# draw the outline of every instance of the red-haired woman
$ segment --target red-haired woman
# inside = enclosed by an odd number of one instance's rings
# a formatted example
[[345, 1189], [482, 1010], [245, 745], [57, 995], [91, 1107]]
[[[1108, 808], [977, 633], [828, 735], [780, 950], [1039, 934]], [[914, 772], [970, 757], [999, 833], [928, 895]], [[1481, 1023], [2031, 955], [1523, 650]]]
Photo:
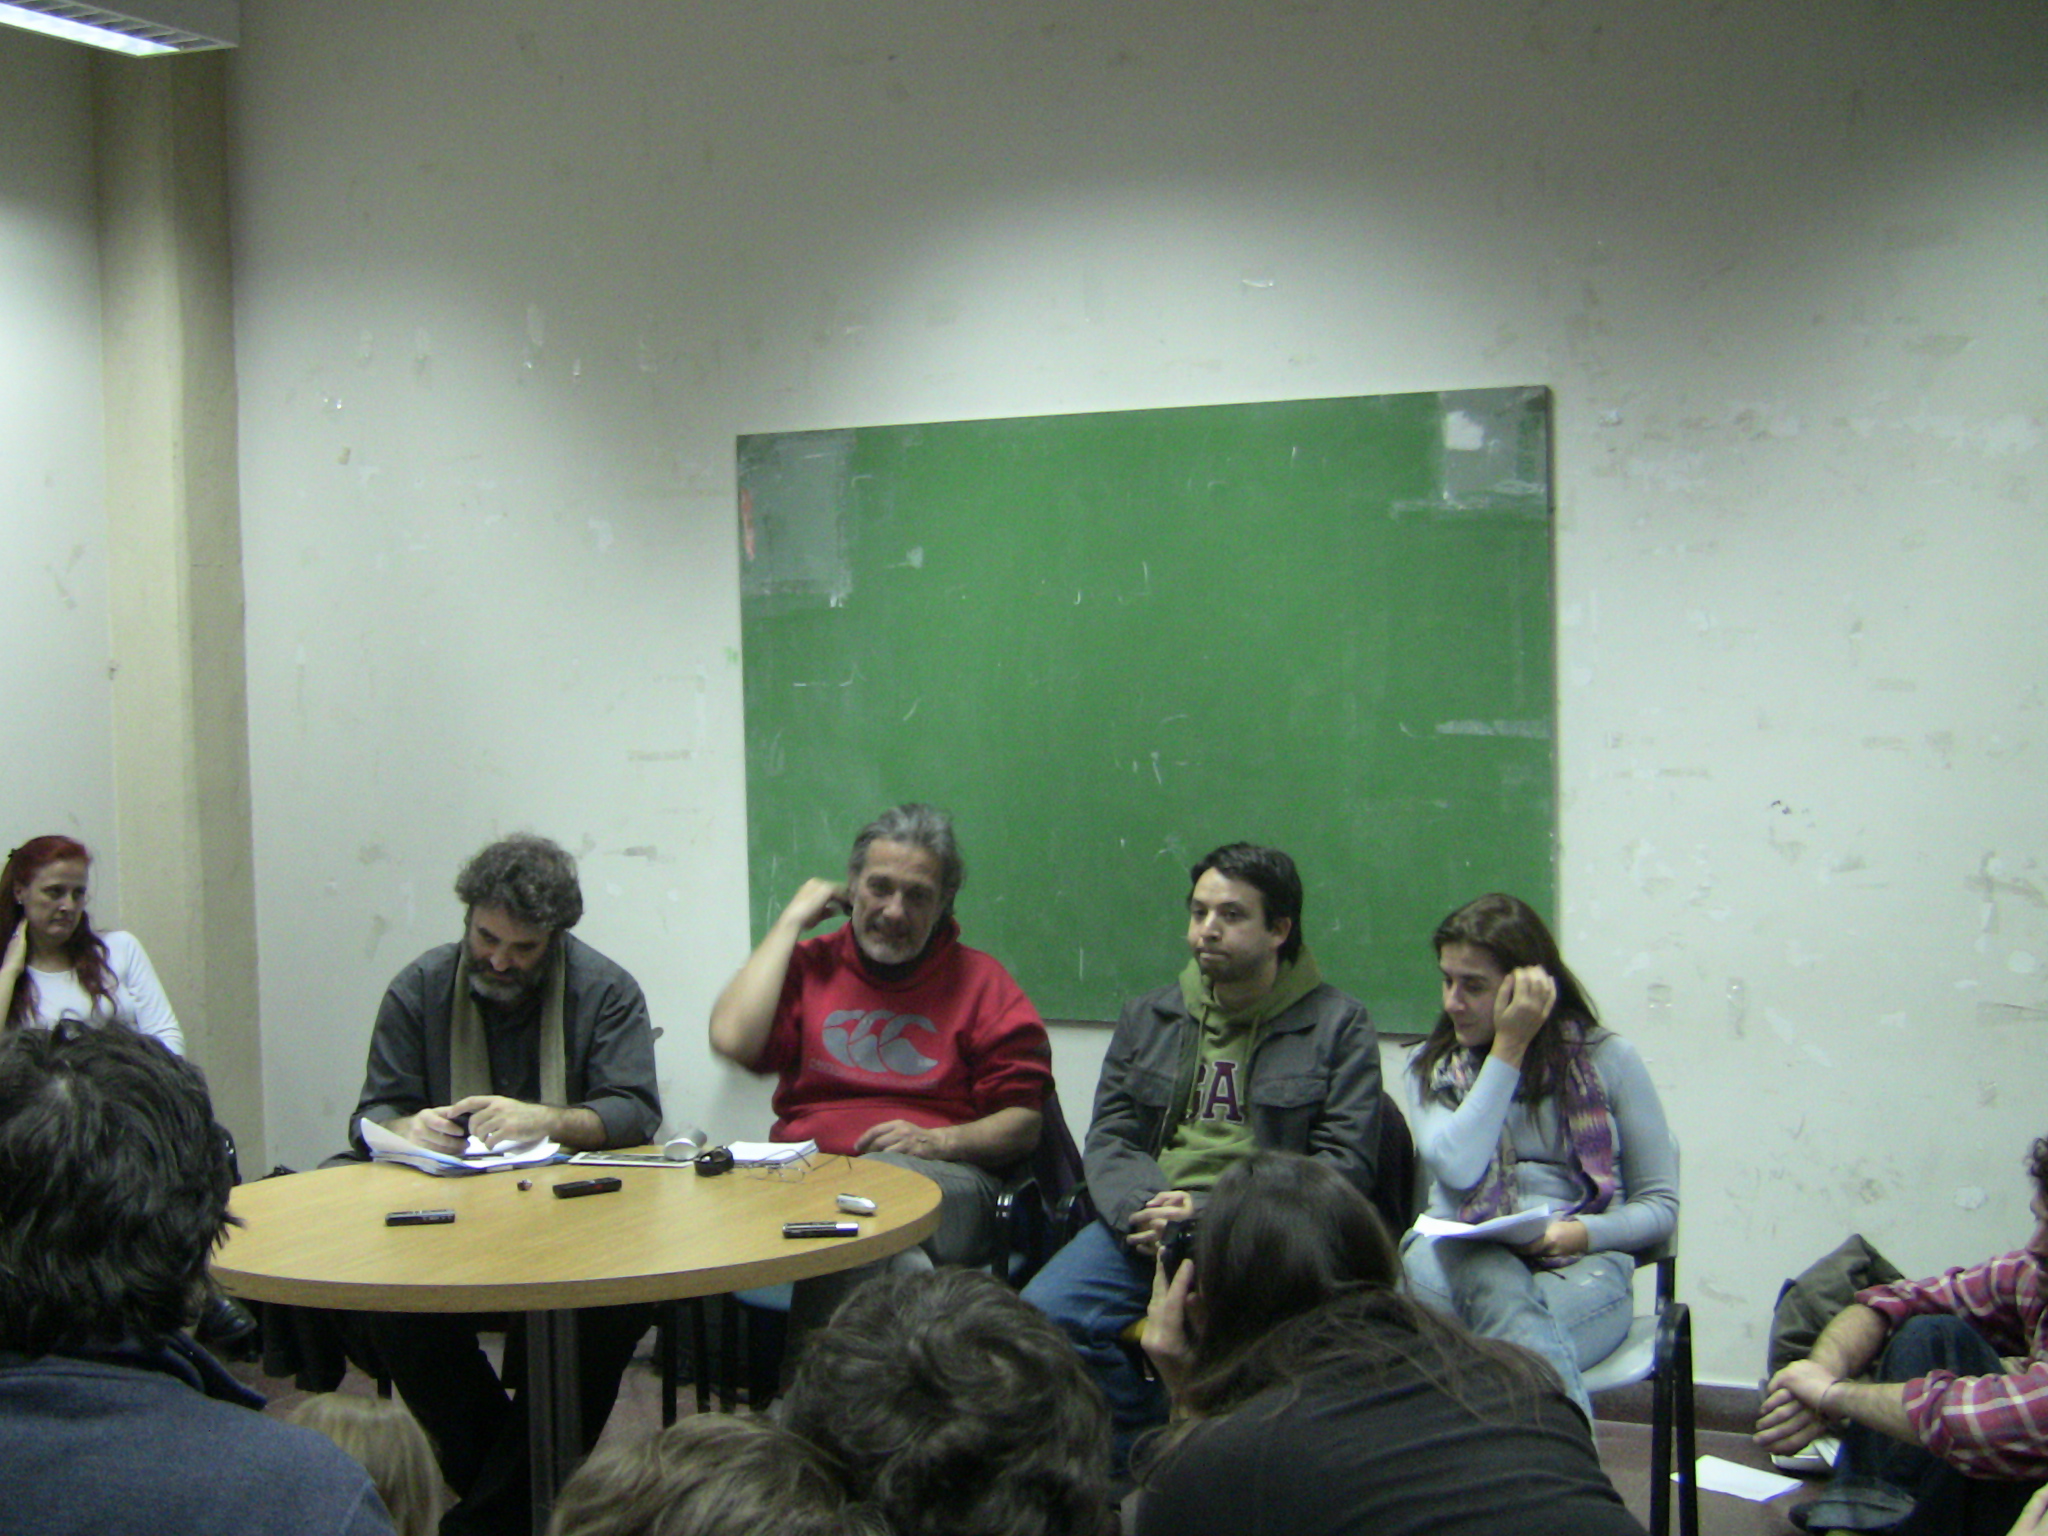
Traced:
[[94, 1024], [121, 1024], [158, 1039], [175, 1053], [183, 1054], [182, 1032], [143, 947], [127, 932], [94, 933], [86, 914], [90, 854], [83, 845], [60, 834], [33, 838], [11, 853], [0, 875], [0, 933], [5, 935], [5, 951], [0, 953], [0, 998], [6, 1001], [5, 1027], [48, 1026], [67, 1018]]

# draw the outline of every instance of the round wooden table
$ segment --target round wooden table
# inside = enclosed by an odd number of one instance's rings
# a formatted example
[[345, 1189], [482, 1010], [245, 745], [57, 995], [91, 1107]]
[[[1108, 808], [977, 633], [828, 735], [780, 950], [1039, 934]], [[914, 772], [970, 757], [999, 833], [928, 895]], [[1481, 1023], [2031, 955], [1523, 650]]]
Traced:
[[[517, 1311], [525, 1314], [535, 1530], [543, 1529], [557, 1490], [581, 1453], [574, 1332], [559, 1316], [574, 1308], [679, 1299], [789, 1282], [862, 1265], [908, 1249], [938, 1225], [939, 1186], [887, 1162], [831, 1156], [814, 1159], [806, 1170], [744, 1170], [707, 1178], [688, 1166], [625, 1167], [561, 1164], [441, 1179], [396, 1164], [359, 1163], [242, 1184], [234, 1190], [230, 1208], [241, 1221], [213, 1257], [213, 1276], [226, 1291], [245, 1299], [345, 1310], [459, 1313]], [[783, 1222], [856, 1220], [858, 1237], [785, 1239]], [[552, 1185], [607, 1175], [622, 1179], [619, 1191], [563, 1200], [550, 1194]], [[451, 1208], [457, 1219], [445, 1225], [387, 1227], [386, 1212], [421, 1208]], [[874, 1217], [848, 1217], [835, 1208], [841, 1192], [875, 1200]]]

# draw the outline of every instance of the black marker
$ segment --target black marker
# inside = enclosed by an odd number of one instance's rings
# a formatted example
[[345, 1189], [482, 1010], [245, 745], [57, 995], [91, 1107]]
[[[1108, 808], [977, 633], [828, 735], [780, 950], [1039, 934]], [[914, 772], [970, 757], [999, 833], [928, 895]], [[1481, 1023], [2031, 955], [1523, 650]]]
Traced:
[[422, 1209], [393, 1211], [386, 1214], [385, 1221], [386, 1226], [406, 1226], [447, 1224], [455, 1222], [456, 1216], [453, 1209]]
[[847, 1237], [859, 1235], [861, 1229], [855, 1221], [800, 1221], [784, 1223], [782, 1230], [784, 1238], [797, 1239]]
[[575, 1198], [584, 1196], [618, 1191], [622, 1186], [622, 1180], [615, 1176], [603, 1176], [589, 1179], [559, 1183], [552, 1186], [552, 1192], [558, 1198]]

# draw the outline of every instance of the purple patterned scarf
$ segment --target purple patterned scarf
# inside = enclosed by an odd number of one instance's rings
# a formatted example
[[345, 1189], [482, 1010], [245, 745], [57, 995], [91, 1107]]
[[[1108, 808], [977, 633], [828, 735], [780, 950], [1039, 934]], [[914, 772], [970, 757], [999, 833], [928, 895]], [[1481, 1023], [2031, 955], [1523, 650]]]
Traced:
[[[1552, 1211], [1553, 1219], [1607, 1210], [1618, 1186], [1615, 1152], [1617, 1133], [1608, 1098], [1586, 1047], [1584, 1026], [1578, 1020], [1558, 1018], [1549, 1025], [1561, 1031], [1568, 1048], [1558, 1098], [1574, 1172], [1581, 1185], [1582, 1195], [1566, 1208]], [[1482, 1178], [1461, 1200], [1456, 1218], [1470, 1224], [1521, 1210], [1517, 1160], [1508, 1129], [1504, 1125], [1498, 1149]], [[1430, 1088], [1454, 1106], [1462, 1103], [1486, 1058], [1488, 1050], [1456, 1048], [1446, 1054], [1437, 1065]], [[1538, 1267], [1555, 1268], [1573, 1261], [1571, 1256], [1531, 1259]]]

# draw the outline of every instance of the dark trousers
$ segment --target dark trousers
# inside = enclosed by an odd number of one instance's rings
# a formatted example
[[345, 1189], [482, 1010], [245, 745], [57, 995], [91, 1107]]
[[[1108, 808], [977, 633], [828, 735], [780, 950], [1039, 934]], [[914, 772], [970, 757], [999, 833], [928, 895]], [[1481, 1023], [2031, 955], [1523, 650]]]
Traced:
[[[1841, 1435], [1843, 1450], [1836, 1473], [1873, 1477], [1898, 1489], [1914, 1501], [1913, 1512], [1894, 1529], [1902, 1536], [2004, 1536], [2037, 1484], [1972, 1478], [1939, 1460], [1917, 1444], [1909, 1444], [1860, 1425], [1849, 1425]], [[1877, 1381], [1904, 1383], [1940, 1368], [1962, 1376], [2003, 1375], [2006, 1367], [1994, 1348], [1963, 1319], [1944, 1315], [1911, 1317], [1893, 1333], [1873, 1375]]]
[[[435, 1445], [443, 1475], [458, 1499], [442, 1518], [442, 1536], [530, 1536], [532, 1520], [525, 1378], [525, 1319], [516, 1315], [508, 1321], [502, 1381], [478, 1343], [479, 1320], [458, 1315], [377, 1313], [363, 1318], [394, 1384]], [[637, 1344], [654, 1321], [651, 1305], [582, 1309], [576, 1312], [582, 1441], [579, 1451], [587, 1453], [601, 1433], [615, 1400], [621, 1376]]]

